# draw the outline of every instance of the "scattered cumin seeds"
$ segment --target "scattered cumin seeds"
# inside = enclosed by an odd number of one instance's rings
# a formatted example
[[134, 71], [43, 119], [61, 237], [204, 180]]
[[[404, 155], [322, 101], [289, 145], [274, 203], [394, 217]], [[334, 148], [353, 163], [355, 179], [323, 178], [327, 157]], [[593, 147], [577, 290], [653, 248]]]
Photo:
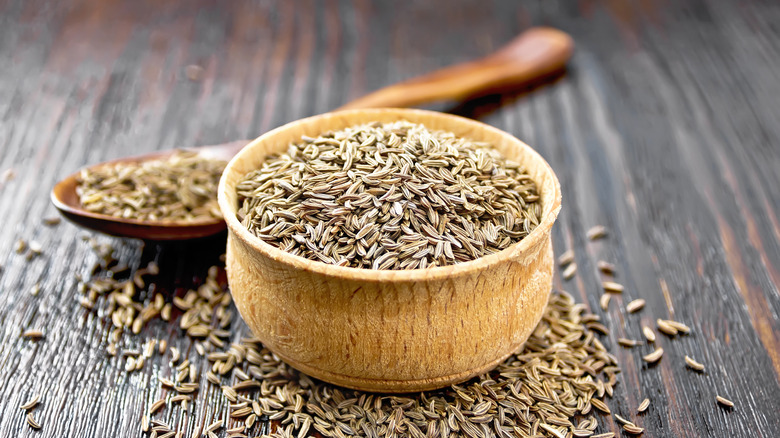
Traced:
[[594, 435], [590, 437], [592, 438], [614, 438], [615, 434], [612, 432], [606, 432], [608, 433], [603, 433], [598, 435]]
[[678, 334], [678, 329], [673, 326], [674, 325], [669, 324], [667, 320], [658, 319], [656, 320], [658, 330], [665, 334], [669, 336], [674, 336]]
[[635, 340], [624, 338], [619, 338], [617, 341], [619, 345], [620, 345], [627, 348], [631, 348], [635, 346], [639, 345], [639, 342]]
[[702, 371], [704, 370], [704, 366], [703, 364], [696, 361], [692, 358], [686, 355], [684, 359], [687, 366], [692, 369], [696, 371]]
[[25, 410], [29, 410], [35, 407], [39, 402], [40, 398], [40, 394], [35, 394], [32, 398], [18, 408]]
[[154, 414], [158, 411], [165, 405], [165, 401], [164, 399], [160, 399], [160, 400], [155, 401], [151, 406], [149, 410], [149, 414], [152, 415]]
[[661, 349], [660, 347], [651, 353], [644, 356], [643, 355], [643, 360], [649, 363], [654, 363], [658, 362], [661, 358], [664, 352], [662, 347]]
[[55, 226], [59, 224], [61, 222], [61, 218], [59, 217], [53, 216], [55, 217], [44, 218], [43, 221], [44, 225], [49, 226]]
[[639, 413], [642, 413], [646, 411], [650, 404], [650, 400], [647, 398], [645, 398], [640, 404], [637, 409], [638, 414]]
[[197, 82], [201, 80], [203, 76], [204, 72], [204, 68], [200, 66], [194, 64], [190, 64], [185, 67], [185, 76], [191, 81]]
[[716, 396], [716, 401], [723, 406], [728, 408], [732, 408], [734, 407], [734, 403], [732, 401], [725, 398], [719, 395]]
[[614, 264], [601, 260], [600, 259], [597, 263], [597, 267], [601, 272], [605, 274], [612, 275], [614, 274], [616, 268]]
[[644, 433], [644, 429], [640, 427], [633, 424], [624, 424], [623, 426], [623, 430], [628, 433], [630, 434], [634, 434], [636, 435]]
[[565, 266], [573, 262], [574, 260], [574, 253], [572, 249], [570, 249], [566, 251], [558, 258], [558, 262], [560, 266]]
[[33, 340], [38, 340], [43, 338], [44, 337], [44, 333], [40, 330], [28, 330], [22, 333], [22, 337], [25, 338]]
[[223, 420], [219, 420], [212, 423], [208, 426], [204, 432], [204, 434], [207, 434], [222, 427], [223, 423]]
[[[43, 248], [42, 244], [36, 241], [31, 241], [28, 243], [28, 247], [32, 255], [38, 255], [42, 253], [43, 249]], [[28, 254], [29, 258], [30, 254]]]
[[34, 429], [41, 429], [41, 425], [34, 418], [31, 412], [28, 412], [26, 417], [26, 421], [29, 426]]
[[600, 297], [600, 301], [599, 301], [601, 309], [605, 311], [607, 311], [611, 299], [611, 295], [605, 293]]
[[564, 279], [567, 280], [571, 279], [575, 274], [576, 273], [577, 267], [576, 263], [572, 263], [567, 266], [567, 267], [562, 274]]
[[644, 299], [635, 299], [627, 304], [626, 306], [626, 310], [630, 313], [634, 313], [640, 310], [644, 307], [646, 303]]
[[594, 407], [600, 411], [607, 414], [611, 414], [611, 412], [608, 406], [602, 401], [596, 398], [592, 398], [590, 401], [593, 406]]
[[602, 287], [606, 292], [615, 293], [622, 293], [624, 290], [624, 286], [618, 283], [611, 281], [606, 281], [602, 282]]
[[149, 417], [145, 415], [143, 415], [141, 421], [141, 426], [142, 432], [148, 432], [149, 430]]
[[624, 425], [627, 424], [632, 424], [634, 423], [617, 414], [614, 414], [615, 419], [620, 423]]
[[587, 236], [589, 240], [594, 240], [605, 237], [607, 234], [607, 228], [601, 225], [598, 225], [591, 228], [587, 231]]
[[649, 343], [651, 343], [655, 342], [656, 338], [655, 334], [652, 329], [646, 326], [642, 326], [642, 331], [645, 337]]
[[671, 320], [664, 320], [665, 323], [674, 328], [679, 332], [684, 334], [688, 334], [691, 330], [690, 327], [683, 323], [677, 321]]

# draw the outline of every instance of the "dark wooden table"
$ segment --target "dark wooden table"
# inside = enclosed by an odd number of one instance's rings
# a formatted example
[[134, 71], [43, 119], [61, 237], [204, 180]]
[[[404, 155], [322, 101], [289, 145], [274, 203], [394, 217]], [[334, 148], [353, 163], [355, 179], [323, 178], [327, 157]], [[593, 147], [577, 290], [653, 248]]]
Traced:
[[[161, 149], [250, 138], [286, 122], [327, 111], [378, 87], [490, 52], [532, 24], [548, 24], [572, 33], [578, 48], [567, 74], [552, 84], [527, 92], [431, 106], [478, 119], [516, 135], [540, 151], [556, 171], [563, 187], [564, 207], [554, 231], [556, 253], [574, 247], [580, 273], [571, 281], [556, 281], [601, 316], [613, 332], [604, 341], [618, 357], [624, 370], [611, 405], [630, 413], [645, 396], [653, 403], [641, 421], [647, 437], [774, 437], [780, 435], [780, 33], [780, 5], [775, 1], [610, 1], [400, 2], [336, 1], [266, 2], [54, 1], [0, 0], [0, 172], [12, 168], [17, 177], [1, 182], [0, 199], [0, 436], [141, 436], [138, 420], [159, 391], [153, 364], [144, 373], [125, 374], [120, 359], [105, 356], [105, 320], [79, 306], [73, 273], [85, 273], [96, 258], [79, 236], [90, 234], [68, 224], [45, 228], [39, 218], [55, 215], [47, 194], [56, 180], [88, 163]], [[154, 259], [177, 276], [170, 283], [183, 285], [216, 260], [224, 247], [224, 235], [196, 243], [160, 245], [101, 238], [118, 246], [121, 260], [134, 266]], [[694, 334], [674, 340], [659, 339], [667, 354], [656, 368], [642, 365], [640, 352], [615, 346], [617, 336], [640, 338], [639, 322], [652, 325], [656, 317], [680, 320], [691, 326]], [[626, 291], [606, 313], [598, 309], [599, 279], [594, 265], [599, 258], [615, 262]], [[18, 406], [37, 391], [46, 395], [34, 415], [45, 426], [37, 433], [28, 427]], [[18, 238], [43, 243], [43, 255], [28, 262], [12, 250]], [[188, 340], [154, 324], [146, 332], [187, 349]], [[609, 239], [588, 243], [584, 231], [598, 223], [610, 228]], [[628, 317], [618, 308], [637, 296], [648, 300], [644, 311]], [[213, 391], [200, 391], [198, 407], [206, 412], [224, 400]], [[704, 375], [686, 370], [682, 361], [686, 353], [707, 364]], [[30, 328], [44, 328], [47, 336], [36, 343], [19, 336]], [[716, 393], [735, 401], [735, 410], [720, 409], [714, 402]], [[189, 64], [203, 67], [202, 76], [190, 81], [184, 71]], [[603, 419], [599, 430], [617, 430], [613, 420]], [[37, 297], [28, 293], [37, 281], [42, 287]], [[247, 333], [240, 323], [235, 336]]]

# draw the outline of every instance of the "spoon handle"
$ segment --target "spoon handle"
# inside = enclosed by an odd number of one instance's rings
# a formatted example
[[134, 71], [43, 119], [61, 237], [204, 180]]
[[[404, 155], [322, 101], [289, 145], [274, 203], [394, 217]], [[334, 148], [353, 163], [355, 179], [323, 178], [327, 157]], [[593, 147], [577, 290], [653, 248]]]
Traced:
[[530, 83], [561, 70], [572, 55], [574, 46], [571, 36], [556, 29], [545, 27], [535, 27], [526, 31], [497, 51], [480, 59], [451, 66], [383, 88], [346, 104], [338, 109], [350, 109], [380, 107], [406, 107], [441, 100], [458, 100], [519, 87]]

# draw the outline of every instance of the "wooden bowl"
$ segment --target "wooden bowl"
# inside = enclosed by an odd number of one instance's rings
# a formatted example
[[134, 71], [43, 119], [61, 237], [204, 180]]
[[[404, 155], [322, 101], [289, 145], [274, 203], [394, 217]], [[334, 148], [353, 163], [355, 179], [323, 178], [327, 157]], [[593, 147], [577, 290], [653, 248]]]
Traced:
[[[383, 392], [413, 392], [446, 386], [488, 371], [520, 348], [540, 320], [551, 290], [554, 263], [550, 232], [561, 206], [560, 185], [553, 171], [539, 154], [512, 135], [473, 120], [431, 111], [403, 109], [365, 109], [335, 112], [296, 121], [269, 132], [250, 143], [229, 162], [219, 185], [219, 204], [228, 226], [227, 261], [228, 280], [237, 308], [256, 336], [271, 350], [295, 368], [321, 380], [356, 389]], [[305, 135], [314, 137], [322, 133], [372, 121], [389, 122], [402, 119], [492, 144], [506, 156], [523, 164], [539, 187], [543, 211], [541, 224], [521, 241], [500, 252], [470, 262], [444, 267], [405, 271], [375, 270], [340, 267], [291, 255], [255, 237], [236, 219], [237, 199], [235, 187], [247, 172], [257, 169], [269, 153], [279, 153]]]

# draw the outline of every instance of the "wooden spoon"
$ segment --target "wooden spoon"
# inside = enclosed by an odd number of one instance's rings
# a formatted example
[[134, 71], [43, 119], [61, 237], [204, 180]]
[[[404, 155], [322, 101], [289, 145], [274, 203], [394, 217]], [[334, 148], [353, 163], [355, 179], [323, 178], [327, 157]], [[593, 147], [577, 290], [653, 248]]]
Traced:
[[[383, 107], [403, 107], [441, 100], [459, 100], [520, 87], [547, 77], [563, 69], [573, 51], [573, 41], [568, 34], [552, 28], [538, 27], [527, 30], [494, 53], [477, 60], [444, 68], [428, 74], [386, 87], [347, 104], [340, 109]], [[213, 235], [226, 228], [222, 218], [204, 222], [173, 221], [169, 222], [126, 219], [86, 211], [81, 206], [76, 190], [78, 171], [57, 183], [50, 194], [52, 202], [66, 218], [81, 226], [116, 236], [155, 240], [185, 240]], [[190, 148], [205, 157], [228, 160], [252, 140], [242, 140], [223, 144]], [[134, 163], [167, 158], [175, 151], [164, 151], [146, 155], [121, 159], [99, 164]]]

